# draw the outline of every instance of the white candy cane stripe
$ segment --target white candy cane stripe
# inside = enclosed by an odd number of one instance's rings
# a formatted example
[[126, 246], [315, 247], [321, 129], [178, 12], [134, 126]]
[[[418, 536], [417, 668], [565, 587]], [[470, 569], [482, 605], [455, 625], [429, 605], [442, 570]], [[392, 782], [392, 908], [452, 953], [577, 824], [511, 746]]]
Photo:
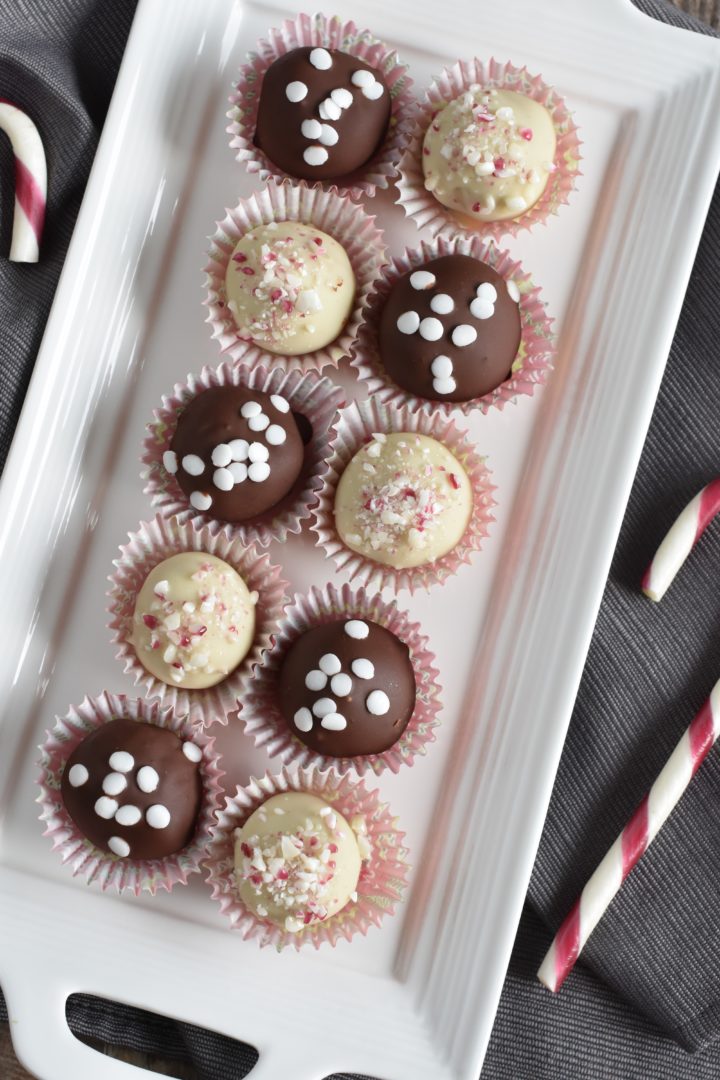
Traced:
[[538, 972], [538, 979], [553, 992], [558, 991], [574, 965], [588, 938], [595, 928], [625, 879], [642, 856], [667, 819], [720, 734], [720, 680], [714, 687], [709, 698], [682, 737], [648, 793], [585, 886], [579, 898], [562, 924]]
[[15, 203], [11, 246], [9, 259], [16, 262], [37, 262], [44, 223], [47, 192], [47, 171], [43, 145], [34, 123], [24, 112], [9, 102], [0, 99], [0, 127], [9, 137], [15, 157]]
[[706, 528], [720, 510], [720, 479], [716, 479], [704, 487], [683, 510], [676, 520], [660, 545], [642, 580], [642, 590], [652, 601], [660, 601], [692, 549]]

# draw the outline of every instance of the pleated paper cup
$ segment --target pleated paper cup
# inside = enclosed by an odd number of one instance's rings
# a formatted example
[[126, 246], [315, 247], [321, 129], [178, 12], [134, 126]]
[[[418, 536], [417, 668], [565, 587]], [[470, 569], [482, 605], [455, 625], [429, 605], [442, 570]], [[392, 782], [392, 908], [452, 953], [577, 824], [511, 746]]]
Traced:
[[[551, 318], [547, 315], [540, 289], [512, 256], [480, 236], [458, 236], [451, 239], [439, 235], [432, 242], [422, 241], [418, 248], [408, 249], [384, 268], [376, 285], [351, 363], [366, 384], [369, 395], [386, 404], [404, 405], [413, 410], [424, 408], [443, 411], [448, 415], [457, 410], [467, 414], [478, 408], [484, 414], [494, 407], [501, 408], [523, 395], [531, 396], [536, 386], [545, 382], [552, 368], [555, 352], [555, 342]], [[464, 402], [446, 401], [416, 397], [395, 384], [385, 370], [380, 354], [378, 333], [382, 310], [395, 283], [406, 274], [425, 265], [428, 261], [454, 254], [470, 256], [490, 266], [507, 281], [514, 281], [520, 295], [521, 342], [509, 378], [485, 395]]]
[[[208, 261], [205, 267], [207, 291], [208, 322], [224, 356], [248, 366], [262, 364], [270, 368], [282, 365], [288, 370], [320, 370], [327, 366], [336, 367], [342, 359], [350, 354], [361, 325], [374, 282], [386, 260], [382, 231], [376, 226], [374, 218], [347, 197], [299, 183], [285, 182], [279, 185], [270, 185], [242, 201], [219, 222], [211, 241]], [[273, 354], [256, 343], [241, 338], [233, 316], [227, 305], [225, 278], [228, 263], [239, 238], [258, 226], [281, 221], [292, 221], [314, 226], [332, 237], [346, 250], [357, 283], [354, 304], [349, 319], [340, 335], [324, 348], [296, 356]]]
[[[81, 876], [105, 890], [132, 893], [170, 891], [176, 885], [186, 885], [189, 876], [201, 869], [220, 802], [222, 772], [212, 738], [182, 715], [161, 705], [103, 691], [96, 697], [86, 696], [80, 705], [70, 707], [65, 716], [56, 718], [55, 728], [48, 732], [41, 747], [38, 803], [41, 808], [40, 819], [45, 824], [44, 835], [50, 838], [54, 850], [75, 876]], [[120, 858], [97, 847], [81, 833], [66, 810], [61, 794], [61, 781], [67, 760], [85, 738], [104, 724], [119, 718], [128, 719], [169, 729], [180, 737], [197, 745], [203, 751], [200, 766], [203, 795], [195, 833], [189, 845], [176, 854], [157, 860], [136, 860]]]
[[[397, 183], [399, 195], [398, 202], [419, 228], [427, 228], [433, 236], [439, 233], [448, 236], [479, 232], [485, 237], [497, 239], [505, 235], [515, 235], [546, 221], [567, 203], [579, 177], [580, 145], [578, 129], [563, 98], [539, 76], [534, 76], [524, 67], [520, 68], [492, 59], [487, 63], [475, 59], [457, 63], [443, 72], [429, 87], [415, 114], [412, 133], [400, 164], [400, 177]], [[474, 86], [514, 91], [531, 98], [546, 108], [552, 119], [556, 135], [555, 167], [539, 200], [529, 209], [517, 218], [494, 222], [482, 222], [445, 207], [426, 189], [422, 164], [424, 136], [436, 113]]]
[[358, 29], [353, 21], [343, 22], [338, 16], [328, 17], [322, 14], [302, 14], [285, 21], [281, 27], [270, 31], [268, 39], [260, 41], [255, 52], [250, 53], [248, 63], [241, 68], [239, 79], [230, 97], [231, 108], [227, 115], [231, 122], [227, 129], [236, 159], [261, 181], [292, 179], [266, 156], [254, 143], [262, 81], [266, 71], [275, 60], [298, 47], [321, 47], [343, 51], [367, 63], [383, 75], [391, 97], [391, 118], [385, 139], [371, 159], [363, 167], [344, 177], [314, 183], [328, 190], [342, 190], [351, 197], [372, 196], [376, 190], [386, 188], [397, 173], [398, 161], [409, 136], [415, 104], [407, 66], [400, 64], [397, 53], [365, 30]]
[[[287, 371], [282, 368], [247, 368], [224, 362], [217, 367], [206, 366], [199, 375], [189, 375], [185, 382], [176, 384], [171, 395], [163, 396], [161, 404], [148, 428], [142, 455], [144, 488], [158, 512], [165, 520], [176, 519], [181, 525], [191, 521], [215, 534], [222, 530], [248, 544], [255, 543], [265, 548], [273, 539], [283, 543], [289, 534], [299, 533], [314, 504], [338, 411], [344, 404], [344, 393], [327, 379], [314, 372]], [[241, 386], [270, 395], [279, 395], [287, 399], [293, 413], [306, 419], [311, 429], [305, 448], [303, 468], [293, 488], [281, 501], [261, 515], [247, 522], [227, 523], [213, 519], [211, 513], [203, 513], [192, 507], [175, 476], [168, 472], [163, 463], [163, 455], [169, 449], [180, 416], [189, 403], [206, 390], [217, 387], [234, 387]]]
[[[479, 551], [493, 521], [492, 510], [495, 504], [490, 471], [468, 438], [442, 411], [413, 411], [406, 406], [389, 405], [372, 398], [361, 403], [354, 403], [341, 414], [333, 440], [318, 504], [314, 511], [312, 527], [327, 555], [358, 585], [379, 591], [386, 586], [399, 590], [408, 589], [411, 593], [419, 589], [428, 590], [454, 574]], [[356, 453], [378, 433], [385, 434], [398, 432], [416, 433], [427, 436], [443, 444], [458, 460], [468, 475], [473, 495], [473, 510], [465, 532], [456, 546], [445, 556], [427, 564], [405, 569], [395, 569], [368, 558], [348, 548], [340, 538], [335, 526], [334, 507], [337, 486], [344, 470]]]
[[[323, 770], [331, 768], [344, 775], [352, 770], [362, 776], [371, 773], [379, 774], [387, 769], [396, 774], [403, 765], [412, 765], [415, 755], [424, 755], [429, 744], [434, 741], [440, 708], [440, 684], [434, 656], [420, 627], [394, 604], [383, 602], [379, 595], [328, 584], [322, 589], [314, 588], [306, 595], [296, 595], [281, 624], [274, 648], [269, 652], [243, 697], [240, 717], [249, 736], [272, 757], [278, 757], [284, 765], [315, 766]], [[383, 626], [408, 647], [416, 685], [416, 702], [412, 717], [400, 738], [392, 747], [380, 754], [351, 757], [334, 757], [314, 752], [296, 737], [280, 711], [277, 692], [282, 664], [289, 649], [306, 631], [342, 618], [368, 620]]]
[[[241, 690], [272, 645], [286, 602], [286, 583], [281, 577], [281, 568], [272, 564], [268, 555], [223, 531], [215, 533], [192, 522], [184, 523], [157, 517], [149, 522], [143, 522], [120, 549], [120, 555], [113, 563], [115, 570], [109, 579], [111, 583], [109, 609], [113, 643], [117, 646], [116, 658], [148, 699], [158, 699], [162, 704], [190, 717], [191, 721], [206, 726], [216, 722], [227, 724], [228, 715], [236, 710]], [[256, 595], [256, 622], [254, 639], [246, 658], [221, 682], [205, 689], [188, 689], [163, 683], [142, 666], [130, 639], [137, 596], [148, 574], [162, 561], [174, 555], [190, 551], [204, 552], [225, 561], [237, 571], [252, 595]]]
[[[357, 934], [365, 935], [371, 926], [379, 926], [385, 917], [394, 913], [396, 903], [401, 900], [408, 870], [404, 837], [387, 805], [380, 802], [378, 791], [368, 791], [363, 782], [352, 776], [341, 777], [332, 770], [325, 772], [315, 769], [283, 770], [277, 775], [266, 774], [262, 779], [252, 778], [246, 787], [240, 788], [218, 813], [218, 824], [213, 831], [206, 862], [213, 898], [219, 902], [221, 912], [229, 919], [231, 927], [241, 933], [244, 939], [255, 939], [260, 946], [272, 945], [278, 950], [288, 947], [299, 948], [310, 945], [318, 948], [324, 943], [334, 946], [341, 939], [349, 940]], [[258, 917], [241, 902], [234, 875], [234, 834], [261, 805], [274, 795], [300, 790], [318, 796], [340, 813], [357, 832], [358, 819], [364, 823], [364, 840], [370, 850], [363, 862], [355, 896], [341, 911], [325, 921], [311, 924], [294, 934]]]

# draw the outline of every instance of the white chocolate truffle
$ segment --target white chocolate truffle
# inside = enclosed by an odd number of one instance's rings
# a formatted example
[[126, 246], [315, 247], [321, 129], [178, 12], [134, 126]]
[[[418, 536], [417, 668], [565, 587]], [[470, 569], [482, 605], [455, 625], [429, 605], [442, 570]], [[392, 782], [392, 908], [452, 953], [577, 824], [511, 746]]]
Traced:
[[228, 306], [235, 320], [241, 338], [253, 341], [270, 352], [281, 355], [300, 355], [325, 347], [340, 335], [351, 313], [355, 295], [355, 279], [349, 259], [343, 247], [330, 236], [312, 226], [294, 222], [281, 222], [258, 226], [246, 233], [237, 243], [228, 264], [225, 281]]
[[343, 543], [365, 557], [397, 569], [414, 567], [435, 561], [453, 549], [462, 537], [472, 514], [473, 500], [471, 485], [464, 468], [447, 447], [431, 437], [414, 433], [393, 433], [377, 437], [355, 454], [343, 472], [337, 488], [334, 507], [336, 528]]
[[533, 206], [542, 195], [554, 165], [556, 137], [552, 119], [547, 109], [531, 98], [513, 91], [477, 88], [464, 93], [444, 107], [433, 119], [425, 134], [422, 160], [426, 188], [443, 205], [479, 221], [488, 222], [516, 218]]
[[140, 661], [149, 672], [165, 683], [189, 689], [207, 688], [220, 682], [241, 663], [252, 645], [255, 629], [255, 603], [245, 583], [235, 569], [221, 559], [203, 552], [185, 552], [171, 557], [158, 564], [147, 577], [136, 599], [131, 640]]
[[332, 917], [342, 910], [355, 894], [363, 858], [355, 832], [340, 813], [319, 797], [303, 792], [289, 792], [273, 796], [257, 809], [235, 834], [235, 880], [241, 900], [257, 916], [290, 932], [297, 932], [312, 924]]

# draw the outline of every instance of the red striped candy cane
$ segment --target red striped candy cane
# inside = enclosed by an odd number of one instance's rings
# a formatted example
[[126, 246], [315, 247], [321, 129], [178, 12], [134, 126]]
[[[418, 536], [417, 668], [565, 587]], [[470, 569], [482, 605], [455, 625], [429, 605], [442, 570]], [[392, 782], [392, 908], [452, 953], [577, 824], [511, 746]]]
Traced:
[[657, 601], [661, 600], [680, 568], [708, 525], [720, 510], [720, 479], [716, 479], [704, 487], [683, 510], [674, 523], [660, 545], [642, 580], [642, 590], [650, 599]]
[[45, 155], [41, 139], [34, 123], [24, 112], [10, 102], [0, 99], [0, 130], [4, 131], [10, 139], [15, 158], [15, 204], [11, 245], [9, 259], [16, 262], [37, 262], [45, 217], [47, 189], [47, 175]]
[[720, 735], [720, 680], [712, 690], [709, 698], [682, 737], [648, 793], [585, 886], [579, 898], [562, 924], [538, 972], [538, 979], [553, 992], [559, 990], [575, 963], [585, 944], [627, 876], [640, 859], [680, 799], [695, 773]]

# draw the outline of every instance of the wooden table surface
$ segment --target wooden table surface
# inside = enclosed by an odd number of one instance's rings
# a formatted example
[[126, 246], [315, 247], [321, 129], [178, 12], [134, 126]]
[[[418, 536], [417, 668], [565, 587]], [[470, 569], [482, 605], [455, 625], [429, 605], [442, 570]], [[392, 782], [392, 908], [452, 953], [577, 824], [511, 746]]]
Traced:
[[[148, 1055], [105, 1044], [94, 1044], [99, 1051], [146, 1069], [153, 1070], [158, 1074], [183, 1080], [200, 1080], [199, 1075], [195, 1069], [176, 1061], [170, 1062]], [[0, 1080], [32, 1080], [31, 1075], [18, 1063], [14, 1054], [7, 1024], [0, 1024]], [[62, 1080], [75, 1080], [69, 1077]]]

